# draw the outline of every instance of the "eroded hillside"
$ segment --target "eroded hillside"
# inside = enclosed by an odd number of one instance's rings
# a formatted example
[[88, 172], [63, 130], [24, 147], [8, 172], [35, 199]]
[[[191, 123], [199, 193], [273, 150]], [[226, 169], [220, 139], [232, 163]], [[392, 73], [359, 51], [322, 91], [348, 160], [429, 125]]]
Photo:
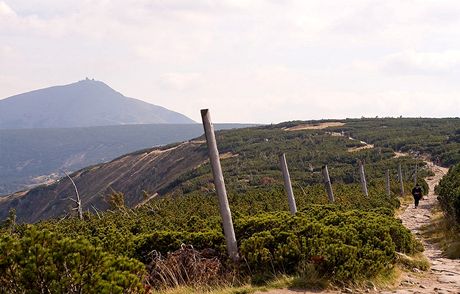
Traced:
[[[108, 163], [91, 166], [70, 175], [75, 182], [83, 202], [83, 210], [93, 210], [93, 208], [104, 210], [108, 208], [106, 196], [113, 191], [122, 191], [125, 195], [126, 204], [131, 206], [143, 200], [143, 190], [150, 193], [159, 192], [160, 194], [182, 174], [192, 169], [206, 160], [206, 150], [202, 141], [190, 141], [163, 149], [159, 148], [147, 149], [120, 157]], [[60, 216], [70, 211], [73, 203], [68, 197], [74, 197], [75, 192], [70, 180], [63, 178], [53, 184], [41, 186], [24, 192], [19, 192], [0, 199], [0, 218], [4, 219], [10, 209], [14, 208], [17, 213], [18, 221], [33, 222], [43, 219]]]

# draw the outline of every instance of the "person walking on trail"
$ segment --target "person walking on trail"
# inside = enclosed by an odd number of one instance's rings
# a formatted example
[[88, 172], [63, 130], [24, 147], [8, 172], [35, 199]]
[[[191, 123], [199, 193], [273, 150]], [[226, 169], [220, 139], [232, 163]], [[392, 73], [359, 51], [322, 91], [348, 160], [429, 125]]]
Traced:
[[412, 194], [414, 198], [415, 206], [415, 208], [417, 208], [419, 204], [420, 199], [422, 198], [422, 194], [423, 194], [422, 188], [418, 182], [415, 187], [412, 190]]

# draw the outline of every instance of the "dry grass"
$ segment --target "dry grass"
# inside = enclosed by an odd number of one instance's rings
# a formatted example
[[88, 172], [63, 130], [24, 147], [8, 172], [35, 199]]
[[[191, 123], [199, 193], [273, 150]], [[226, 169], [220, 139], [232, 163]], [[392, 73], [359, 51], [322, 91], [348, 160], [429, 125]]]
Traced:
[[460, 259], [460, 235], [459, 228], [452, 225], [452, 223], [447, 220], [442, 212], [439, 207], [436, 207], [433, 213], [432, 221], [429, 225], [422, 228], [423, 235], [427, 240], [427, 241], [438, 245], [442, 250], [445, 257], [452, 259]]
[[[399, 284], [400, 279], [403, 274], [404, 270], [398, 266], [394, 266], [385, 270], [381, 272], [376, 276], [370, 279], [356, 282], [353, 284], [348, 284], [343, 287], [344, 288], [356, 290], [357, 293], [364, 292], [368, 292], [372, 291], [375, 292], [379, 290], [385, 289], [389, 290], [390, 289], [395, 289]], [[355, 293], [355, 291], [352, 292]]]
[[159, 254], [154, 253], [154, 257], [149, 267], [150, 276], [149, 274], [148, 284], [157, 290], [162, 289], [174, 288], [182, 286], [191, 286], [195, 288], [201, 287], [206, 288], [224, 283], [226, 274], [222, 265], [215, 252], [211, 250], [196, 251], [192, 246], [182, 245], [180, 250], [170, 253], [164, 258]]
[[279, 289], [288, 287], [292, 285], [293, 278], [285, 276], [280, 276], [269, 283], [263, 286], [255, 286], [250, 284], [246, 284], [238, 286], [233, 286], [229, 284], [225, 285], [226, 284], [217, 285], [213, 287], [200, 286], [194, 287], [188, 286], [181, 286], [173, 288], [165, 289], [157, 292], [163, 294], [189, 294], [193, 293], [212, 294], [246, 294], [258, 292], [263, 292], [267, 291], [271, 289]]
[[398, 198], [400, 201], [400, 207], [396, 210], [395, 215], [396, 216], [398, 217], [403, 214], [407, 207], [407, 206], [412, 205], [414, 204], [414, 200], [412, 195], [408, 194], [406, 194], [402, 197], [398, 197]]
[[404, 254], [400, 253], [398, 253], [397, 258], [397, 263], [402, 266], [402, 267], [411, 271], [415, 271], [419, 270], [421, 271], [425, 271], [429, 270], [430, 266], [430, 264], [427, 258], [421, 253], [419, 253], [413, 256], [408, 256]]

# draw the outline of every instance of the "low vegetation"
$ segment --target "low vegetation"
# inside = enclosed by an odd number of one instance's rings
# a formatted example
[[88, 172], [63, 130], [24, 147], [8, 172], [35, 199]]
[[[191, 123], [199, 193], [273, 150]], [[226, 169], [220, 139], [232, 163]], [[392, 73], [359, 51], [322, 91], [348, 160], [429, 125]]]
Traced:
[[424, 118], [385, 118], [381, 119], [373, 119], [347, 120], [347, 124], [340, 129], [353, 136], [377, 146], [391, 148], [396, 151], [411, 152], [417, 155], [427, 155], [436, 163], [448, 167], [455, 164], [460, 163], [460, 118], [446, 118], [442, 119]]
[[[264, 285], [284, 275], [289, 276], [289, 284], [313, 287], [324, 287], [330, 284], [342, 286], [393, 275], [394, 268], [402, 264], [401, 254], [411, 257], [423, 251], [423, 247], [393, 214], [400, 204], [396, 168], [399, 163], [403, 165], [405, 191], [410, 191], [415, 163], [419, 166], [418, 180], [424, 184], [423, 178], [429, 174], [421, 160], [404, 157], [394, 158], [393, 145], [384, 146], [387, 132], [375, 132], [372, 119], [368, 124], [374, 129], [376, 147], [349, 153], [349, 148], [362, 146], [360, 141], [348, 139], [346, 131], [355, 136], [366, 131], [359, 125], [368, 121], [347, 121], [346, 125], [334, 127], [338, 132], [344, 131], [345, 136], [330, 133], [328, 129], [286, 131], [282, 128], [296, 124], [290, 123], [274, 126], [220, 132], [216, 135], [221, 153], [226, 154], [222, 162], [240, 255], [240, 262], [235, 264], [228, 260], [215, 192], [208, 163], [204, 163], [178, 177], [172, 184], [159, 191], [143, 191], [147, 199], [155, 192], [166, 196], [154, 198], [138, 208], [126, 208], [122, 193], [116, 192], [109, 199], [115, 199], [111, 211], [84, 214], [84, 219], [73, 218], [53, 219], [33, 224], [17, 224], [13, 212], [1, 227], [0, 252], [0, 289], [4, 292], [38, 292], [62, 285], [62, 291], [74, 292], [80, 289], [97, 289], [101, 292], [133, 292], [168, 291], [172, 286], [181, 289], [204, 289], [237, 286], [245, 293], [247, 284]], [[295, 216], [288, 213], [288, 206], [278, 165], [280, 152], [286, 153], [299, 212]], [[323, 185], [320, 170], [323, 164], [328, 164], [336, 200], [335, 204], [328, 204]], [[357, 167], [358, 159], [364, 161], [369, 189], [368, 198], [361, 191]], [[391, 196], [385, 194], [385, 172], [388, 168], [391, 172]], [[404, 264], [424, 270], [424, 263], [411, 258]], [[403, 123], [399, 122], [390, 128], [401, 129], [402, 134], [407, 134]], [[408, 146], [412, 138], [408, 135], [402, 146]], [[40, 285], [30, 284], [31, 280], [43, 281]], [[89, 277], [89, 272], [94, 268], [95, 277]]]
[[460, 164], [452, 167], [447, 174], [441, 180], [439, 184], [436, 188], [436, 192], [439, 196], [438, 200], [443, 211], [446, 217], [451, 221], [455, 223], [459, 226], [460, 224]]

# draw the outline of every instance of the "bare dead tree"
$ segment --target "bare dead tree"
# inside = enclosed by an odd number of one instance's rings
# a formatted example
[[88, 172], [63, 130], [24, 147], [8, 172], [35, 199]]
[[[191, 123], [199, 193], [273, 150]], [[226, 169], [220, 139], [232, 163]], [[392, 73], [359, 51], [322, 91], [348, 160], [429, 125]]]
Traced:
[[78, 206], [72, 209], [78, 211], [78, 215], [80, 219], [83, 219], [82, 208], [81, 201], [77, 187], [75, 183], [68, 173], [63, 170], [62, 171], [70, 180], [74, 188], [76, 195], [76, 199], [68, 197], [70, 198], [67, 198], [74, 202], [74, 203]]
[[98, 218], [101, 219], [98, 209], [93, 205], [91, 205], [92, 208], [95, 212]]

